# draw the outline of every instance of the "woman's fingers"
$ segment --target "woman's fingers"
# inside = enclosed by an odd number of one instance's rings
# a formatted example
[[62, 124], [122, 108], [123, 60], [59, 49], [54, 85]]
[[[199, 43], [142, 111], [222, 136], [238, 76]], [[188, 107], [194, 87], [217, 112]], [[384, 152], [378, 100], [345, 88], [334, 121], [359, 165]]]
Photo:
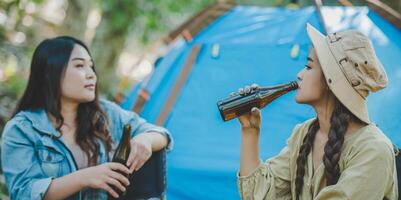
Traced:
[[[243, 88], [239, 88], [238, 90], [238, 94], [241, 95], [245, 95], [250, 93], [255, 90], [259, 88], [260, 87], [256, 84], [254, 83], [250, 86], [247, 85]], [[233, 91], [232, 93], [231, 91], [230, 96], [234, 96], [236, 95]]]
[[260, 128], [261, 120], [261, 113], [259, 109], [255, 107], [253, 107], [251, 111], [251, 117], [249, 118], [251, 126], [252, 127], [259, 129]]
[[260, 128], [261, 118], [261, 114], [260, 109], [259, 109], [256, 107], [253, 108], [252, 108], [250, 113], [246, 113], [240, 116], [239, 115], [239, 120], [242, 127], [243, 128], [253, 128], [258, 129]]
[[144, 152], [143, 151], [141, 155], [137, 155], [134, 159], [133, 163], [130, 167], [131, 172], [136, 171], [138, 171], [143, 165], [147, 160], [144, 154], [146, 153]]
[[244, 94], [244, 89], [243, 88], [239, 88], [238, 91], [239, 94], [242, 95]]
[[117, 192], [112, 189], [109, 185], [105, 183], [105, 184], [102, 185], [102, 189], [106, 191], [115, 198], [118, 198], [119, 196]]
[[135, 156], [135, 155], [137, 151], [137, 149], [135, 145], [131, 145], [131, 149], [128, 160], [127, 159], [127, 163], [126, 163], [129, 168], [131, 167], [129, 166], [132, 166]]
[[118, 188], [121, 192], [125, 192], [126, 188], [121, 184], [121, 182], [115, 179], [110, 177], [107, 181], [108, 184], [111, 185], [115, 186], [115, 188]]
[[133, 158], [132, 163], [129, 167], [131, 171], [131, 172], [139, 170], [142, 166], [150, 157], [152, 153], [151, 144], [146, 141], [142, 140], [137, 140], [139, 141], [133, 141], [130, 145], [134, 148], [132, 149], [136, 149], [135, 152], [131, 152], [131, 154]]
[[[254, 107], [255, 108], [252, 108], [250, 113], [246, 113], [238, 117], [242, 127], [244, 128], [251, 127], [256, 128], [260, 127], [260, 123], [261, 115], [260, 111], [258, 108]], [[248, 85], [243, 88], [239, 88], [238, 90], [238, 94], [241, 95], [246, 95], [260, 88], [259, 87], [256, 83], [254, 83], [249, 86]], [[232, 92], [230, 95], [230, 96], [234, 96], [236, 94]]]
[[134, 169], [137, 171], [144, 165], [151, 156], [152, 155], [152, 151], [145, 148], [145, 146], [142, 146], [139, 156], [138, 163], [137, 162], [137, 167]]
[[129, 169], [132, 174], [135, 170], [137, 166], [138, 162], [137, 156], [135, 159], [134, 157], [134, 162], [133, 160], [131, 167], [130, 165], [130, 169]]
[[110, 175], [113, 179], [118, 181], [118, 182], [122, 183], [126, 186], [128, 186], [130, 183], [128, 179], [129, 178], [127, 178], [121, 174], [115, 171], [111, 171]]
[[245, 89], [245, 94], [247, 94], [251, 92], [251, 87], [250, 86], [246, 86]]
[[242, 126], [242, 127], [246, 127], [249, 126], [250, 118], [250, 113], [246, 113], [238, 117], [239, 120]]
[[253, 107], [251, 110], [252, 115], [258, 117], [260, 116], [260, 111], [257, 107]]
[[254, 90], [258, 89], [260, 87], [255, 83], [254, 82], [251, 86], [251, 89]]
[[109, 163], [110, 169], [112, 169], [114, 171], [120, 171], [126, 174], [130, 174], [130, 170], [125, 166], [119, 163], [114, 162], [110, 162], [112, 163]]

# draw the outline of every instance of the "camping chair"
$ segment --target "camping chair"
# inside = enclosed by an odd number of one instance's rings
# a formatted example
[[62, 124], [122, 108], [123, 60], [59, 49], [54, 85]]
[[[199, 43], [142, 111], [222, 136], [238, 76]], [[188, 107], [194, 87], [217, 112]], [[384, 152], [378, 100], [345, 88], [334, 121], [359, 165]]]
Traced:
[[134, 173], [129, 179], [131, 184], [127, 187], [127, 191], [126, 195], [124, 199], [135, 200], [149, 200], [147, 199], [156, 200], [165, 200], [166, 180], [166, 153], [165, 148], [157, 152], [153, 152], [152, 155], [147, 162], [143, 165], [141, 169]]

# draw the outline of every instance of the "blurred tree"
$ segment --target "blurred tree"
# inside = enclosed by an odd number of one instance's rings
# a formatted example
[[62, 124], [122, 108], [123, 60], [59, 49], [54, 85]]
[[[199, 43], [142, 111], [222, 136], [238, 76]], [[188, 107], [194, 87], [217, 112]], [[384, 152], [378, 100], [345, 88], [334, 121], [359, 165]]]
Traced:
[[134, 23], [135, 17], [138, 13], [138, 5], [137, 1], [126, 0], [112, 1], [105, 0], [100, 2], [102, 13], [102, 18], [100, 23], [96, 30], [91, 49], [93, 58], [96, 65], [96, 68], [100, 77], [99, 82], [100, 89], [108, 96], [114, 96], [113, 88], [117, 85], [117, 79], [115, 75], [115, 67], [120, 54], [124, 47], [125, 41], [131, 27]]
[[191, 2], [186, 0], [155, 0], [151, 1], [141, 0], [133, 1], [129, 0], [113, 1], [104, 0], [100, 2], [102, 14], [100, 25], [97, 27], [91, 48], [98, 72], [101, 74], [99, 85], [102, 92], [110, 98], [115, 94], [118, 81], [115, 69], [119, 56], [127, 44], [127, 36], [131, 34], [139, 38], [142, 44], [147, 44], [157, 33], [164, 32], [172, 29], [170, 25], [182, 22], [186, 17], [175, 18], [170, 17], [180, 13], [188, 13], [192, 14], [199, 10], [203, 7], [212, 2], [212, 0], [192, 0]]
[[92, 1], [73, 0], [69, 0], [68, 2], [68, 6], [66, 12], [66, 17], [60, 31], [62, 34], [67, 35], [73, 36], [81, 40], [85, 40], [85, 32], [87, 28], [87, 21], [89, 13], [92, 3]]
[[[38, 30], [45, 30], [39, 27], [45, 26], [52, 27], [52, 23], [46, 21], [36, 12], [38, 6], [42, 5], [43, 1], [41, 0], [29, 1], [16, 1], [11, 0], [7, 1], [0, 1], [0, 86], [0, 135], [4, 125], [11, 115], [19, 97], [22, 93], [25, 87], [25, 78], [29, 69], [30, 57], [32, 53], [32, 46], [35, 46], [37, 38], [40, 34], [46, 35]], [[52, 31], [45, 29], [47, 34]]]

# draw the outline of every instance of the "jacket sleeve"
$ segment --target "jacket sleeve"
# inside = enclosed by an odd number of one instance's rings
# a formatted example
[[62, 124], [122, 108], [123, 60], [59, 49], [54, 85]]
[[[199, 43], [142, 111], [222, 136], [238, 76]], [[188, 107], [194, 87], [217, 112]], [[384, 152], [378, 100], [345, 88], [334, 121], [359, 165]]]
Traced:
[[299, 129], [299, 124], [294, 130], [291, 137], [287, 141], [287, 146], [283, 148], [279, 154], [263, 163], [251, 174], [247, 176], [240, 176], [238, 172], [238, 186], [241, 199], [250, 200], [275, 199], [291, 199], [291, 187], [290, 164], [290, 159], [294, 143], [294, 137], [297, 133]]
[[170, 132], [166, 129], [148, 122], [144, 119], [140, 117], [137, 113], [130, 111], [125, 110], [121, 108], [121, 107], [114, 103], [106, 100], [101, 100], [101, 102], [104, 106], [106, 112], [110, 114], [108, 115], [113, 118], [111, 123], [117, 123], [121, 125], [122, 128], [124, 124], [130, 123], [133, 129], [132, 132], [132, 137], [138, 134], [145, 134], [148, 132], [156, 132], [161, 134], [165, 136], [168, 140], [168, 144], [166, 148], [167, 151], [170, 151], [173, 147], [173, 139]]
[[53, 178], [44, 175], [40, 167], [38, 158], [35, 154], [34, 145], [25, 135], [22, 129], [17, 125], [15, 121], [10, 121], [6, 126], [3, 132], [2, 141], [2, 150], [1, 152], [3, 172], [5, 177], [6, 184], [11, 199], [15, 200], [26, 199], [38, 200], [43, 199], [48, 188]]
[[162, 127], [152, 124], [148, 122], [144, 119], [134, 112], [128, 111], [125, 111], [121, 112], [122, 121], [124, 121], [128, 123], [130, 123], [133, 128], [133, 136], [137, 135], [138, 134], [145, 134], [148, 132], [155, 132], [159, 133], [163, 135], [167, 138], [168, 142], [168, 144], [166, 148], [167, 151], [170, 151], [173, 147], [173, 140], [171, 135], [169, 131], [166, 129]]
[[397, 184], [395, 170], [394, 152], [388, 144], [382, 140], [377, 140], [366, 143], [360, 144], [358, 148], [351, 154], [344, 169], [341, 174], [337, 184], [323, 188], [317, 195], [316, 200], [332, 199], [333, 200], [374, 200], [383, 199], [387, 193], [392, 195], [385, 198], [390, 199], [397, 199], [398, 193], [395, 189], [393, 192], [386, 191], [390, 188], [394, 188], [394, 184]]

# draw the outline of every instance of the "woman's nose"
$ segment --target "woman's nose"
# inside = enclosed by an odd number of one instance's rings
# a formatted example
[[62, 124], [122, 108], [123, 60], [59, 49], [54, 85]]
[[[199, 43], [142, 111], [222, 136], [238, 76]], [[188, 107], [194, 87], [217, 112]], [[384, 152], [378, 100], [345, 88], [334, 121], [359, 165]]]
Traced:
[[93, 70], [91, 69], [87, 71], [86, 76], [87, 79], [92, 79], [96, 76]]
[[297, 78], [300, 82], [302, 80], [302, 76], [303, 72], [302, 74], [303, 71], [304, 70], [300, 71], [297, 75]]

